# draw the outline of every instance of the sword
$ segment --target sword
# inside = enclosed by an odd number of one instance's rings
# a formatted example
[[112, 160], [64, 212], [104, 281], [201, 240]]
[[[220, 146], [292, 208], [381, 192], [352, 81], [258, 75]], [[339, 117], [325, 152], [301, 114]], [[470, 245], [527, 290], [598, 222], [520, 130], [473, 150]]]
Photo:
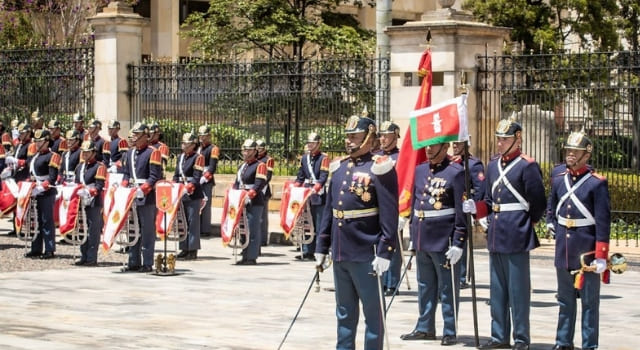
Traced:
[[318, 267], [313, 277], [298, 309], [297, 310], [296, 314], [294, 315], [293, 319], [284, 336], [278, 348], [278, 350], [280, 350], [282, 347], [286, 339], [296, 320], [309, 294], [312, 287], [313, 287], [314, 283], [318, 278], [319, 280], [319, 274], [321, 270], [321, 267]]
[[[375, 270], [372, 274], [374, 278], [376, 278], [377, 282], [379, 298], [380, 307], [381, 313], [384, 309], [385, 313], [382, 315], [381, 319], [383, 326], [384, 337], [384, 342], [386, 345], [386, 349], [389, 350], [390, 346], [387, 329], [386, 322], [386, 311], [384, 303], [384, 299], [381, 278], [381, 276], [377, 274]], [[374, 256], [376, 256], [377, 249], [374, 244]]]
[[[395, 291], [394, 291], [385, 311], [385, 314], [389, 310], [394, 299], [398, 292], [399, 286], [401, 285], [402, 281], [405, 277], [408, 270], [411, 266], [412, 258], [413, 260], [414, 255], [412, 254], [409, 259], [402, 274], [397, 286], [396, 287]], [[408, 276], [407, 279], [408, 281]]]

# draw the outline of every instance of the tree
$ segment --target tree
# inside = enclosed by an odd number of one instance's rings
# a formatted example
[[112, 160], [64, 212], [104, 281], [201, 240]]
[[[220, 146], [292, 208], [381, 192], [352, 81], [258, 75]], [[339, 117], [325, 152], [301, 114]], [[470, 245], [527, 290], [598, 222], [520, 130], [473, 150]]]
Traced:
[[465, 0], [463, 8], [472, 12], [478, 20], [486, 23], [513, 28], [511, 36], [512, 41], [524, 43], [524, 49], [537, 51], [541, 46], [544, 50], [551, 49], [564, 49], [566, 44], [576, 36], [582, 48], [595, 49], [618, 49], [617, 23], [618, 7], [617, 0], [551, 0], [547, 2], [527, 0]]
[[342, 56], [366, 56], [375, 51], [375, 37], [373, 32], [361, 29], [351, 16], [339, 16], [333, 11], [343, 0], [219, 0], [210, 2], [209, 10], [205, 13], [192, 13], [183, 25], [187, 30], [184, 35], [194, 40], [189, 49], [205, 58], [227, 59], [249, 51], [260, 52], [270, 58], [283, 58], [295, 60], [302, 60], [327, 54], [337, 57]]

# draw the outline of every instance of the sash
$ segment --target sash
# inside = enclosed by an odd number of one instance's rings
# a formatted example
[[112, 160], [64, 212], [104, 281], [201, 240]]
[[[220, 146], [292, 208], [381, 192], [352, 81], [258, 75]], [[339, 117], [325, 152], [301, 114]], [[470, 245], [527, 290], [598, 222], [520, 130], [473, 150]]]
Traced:
[[[135, 198], [136, 188], [121, 187], [112, 187], [108, 190], [112, 193], [112, 199], [108, 213], [104, 225], [102, 241], [102, 246], [105, 251], [109, 250], [112, 246], [116, 237], [124, 225], [127, 219]], [[107, 208], [105, 205], [104, 209], [107, 213]]]
[[167, 232], [170, 232], [176, 217], [177, 212], [180, 207], [181, 200], [185, 191], [185, 185], [181, 183], [174, 183], [164, 180], [156, 181], [155, 189], [156, 193], [156, 202], [157, 212], [155, 220], [156, 232], [157, 236], [163, 239]]
[[17, 197], [19, 189], [13, 178], [7, 178], [0, 183], [0, 218], [14, 211], [16, 207], [17, 203]]
[[110, 211], [114, 201], [114, 196], [115, 190], [121, 183], [123, 178], [123, 174], [119, 173], [108, 173], [105, 182], [103, 194], [103, 221], [105, 222], [107, 221], [107, 217]]
[[569, 180], [570, 175], [569, 175], [568, 171], [564, 178], [565, 187], [567, 191], [559, 200], [555, 211], [556, 217], [559, 217], [559, 212], [562, 205], [570, 198], [580, 213], [585, 217], [586, 221], [591, 225], [595, 224], [595, 220], [593, 216], [575, 194], [576, 190], [583, 184], [592, 176], [591, 173], [586, 174], [583, 178], [572, 186], [570, 185]]
[[510, 164], [510, 165], [503, 169], [500, 161], [497, 162], [498, 169], [499, 175], [498, 179], [493, 183], [491, 191], [494, 192], [501, 180], [509, 191], [518, 201], [521, 205], [524, 211], [529, 212], [529, 204], [519, 192], [515, 189], [506, 176], [509, 171], [523, 158], [519, 157]]
[[59, 206], [57, 209], [60, 234], [64, 236], [68, 233], [72, 232], [77, 226], [80, 198], [76, 192], [83, 187], [79, 184], [65, 185], [67, 186], [58, 187], [58, 190], [62, 192], [58, 201]]
[[246, 190], [239, 190], [228, 188], [225, 194], [221, 223], [221, 235], [224, 245], [227, 246], [233, 237], [234, 231], [236, 228], [242, 215], [244, 208], [244, 203], [247, 192]]
[[287, 181], [284, 185], [284, 191], [281, 198], [280, 215], [280, 224], [284, 231], [285, 237], [288, 239], [296, 224], [297, 220], [304, 211], [305, 206], [312, 193], [312, 189], [309, 187], [296, 187], [292, 181]]
[[16, 232], [21, 232], [21, 228], [24, 222], [25, 216], [28, 210], [31, 198], [31, 193], [32, 189], [36, 186], [36, 182], [26, 181], [22, 181], [18, 183], [19, 191], [18, 191], [15, 220]]

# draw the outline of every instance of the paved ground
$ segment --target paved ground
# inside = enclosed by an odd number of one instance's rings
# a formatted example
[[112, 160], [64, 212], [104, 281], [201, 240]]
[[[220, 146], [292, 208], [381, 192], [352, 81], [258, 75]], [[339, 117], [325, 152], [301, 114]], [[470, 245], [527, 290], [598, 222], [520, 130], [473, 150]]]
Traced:
[[[179, 275], [162, 277], [151, 274], [124, 274], [119, 272], [119, 264], [125, 260], [125, 255], [111, 252], [110, 261], [94, 268], [47, 269], [45, 264], [40, 271], [17, 271], [0, 273], [0, 349], [277, 349], [314, 275], [314, 263], [296, 261], [294, 247], [281, 245], [265, 247], [258, 266], [234, 266], [233, 249], [223, 247], [219, 238], [203, 239], [203, 249], [197, 262], [178, 262]], [[602, 349], [627, 350], [640, 348], [640, 306], [637, 302], [640, 288], [640, 276], [636, 267], [622, 275], [612, 275], [612, 284], [602, 287], [600, 341]], [[334, 304], [331, 271], [321, 274], [320, 290], [316, 292], [314, 286], [282, 349], [335, 349], [335, 325]], [[550, 257], [551, 247], [549, 243], [535, 252], [532, 262], [532, 279], [533, 289], [531, 314], [532, 350], [552, 349], [554, 342], [557, 307], [555, 300], [555, 275]], [[413, 329], [417, 315], [415, 268], [409, 272], [411, 291], [404, 283], [401, 295], [394, 300], [387, 319], [391, 349], [440, 349], [439, 341], [406, 342], [399, 339], [400, 335]], [[485, 250], [476, 250], [478, 326], [482, 344], [490, 332], [489, 307], [484, 303], [488, 296], [488, 256]], [[474, 347], [471, 289], [462, 291], [459, 327], [461, 344], [449, 348], [460, 349]], [[5, 220], [0, 221], [0, 236], [5, 234]], [[358, 342], [361, 350], [363, 326], [361, 321]], [[71, 257], [63, 256], [60, 261], [71, 263]], [[637, 252], [628, 253], [637, 264]], [[437, 324], [440, 337], [442, 324], [439, 320]], [[161, 251], [162, 243], [158, 241], [157, 250]], [[575, 344], [581, 344], [579, 334]]]

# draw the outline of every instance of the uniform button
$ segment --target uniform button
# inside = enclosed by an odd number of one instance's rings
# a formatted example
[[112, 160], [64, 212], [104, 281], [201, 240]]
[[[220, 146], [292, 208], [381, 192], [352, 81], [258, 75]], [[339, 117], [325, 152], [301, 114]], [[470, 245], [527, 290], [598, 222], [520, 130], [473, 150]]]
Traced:
[[388, 251], [393, 251], [393, 249], [390, 245], [388, 248]]
[[340, 193], [342, 195], [344, 195], [344, 191], [341, 190]]
[[570, 203], [569, 205], [568, 203], [567, 208], [570, 209], [571, 207]]
[[500, 189], [499, 187], [498, 192], [501, 192], [501, 188]]
[[494, 217], [494, 219], [497, 219], [498, 218], [498, 214], [495, 214]]
[[568, 214], [567, 217], [568, 218], [570, 218], [572, 216]]
[[501, 201], [500, 197], [499, 199], [498, 197], [497, 202], [500, 203]]
[[424, 203], [424, 201], [421, 201], [420, 204], [423, 205]]
[[339, 200], [338, 205], [342, 206], [343, 202], [341, 200], [340, 202]]
[[342, 222], [339, 222], [338, 225], [340, 228], [342, 226]]
[[570, 234], [567, 233], [566, 236], [568, 239], [570, 236]]
[[346, 185], [346, 181], [342, 181], [344, 182], [341, 184]]
[[349, 175], [351, 173], [348, 171], [346, 171], [346, 175]]

